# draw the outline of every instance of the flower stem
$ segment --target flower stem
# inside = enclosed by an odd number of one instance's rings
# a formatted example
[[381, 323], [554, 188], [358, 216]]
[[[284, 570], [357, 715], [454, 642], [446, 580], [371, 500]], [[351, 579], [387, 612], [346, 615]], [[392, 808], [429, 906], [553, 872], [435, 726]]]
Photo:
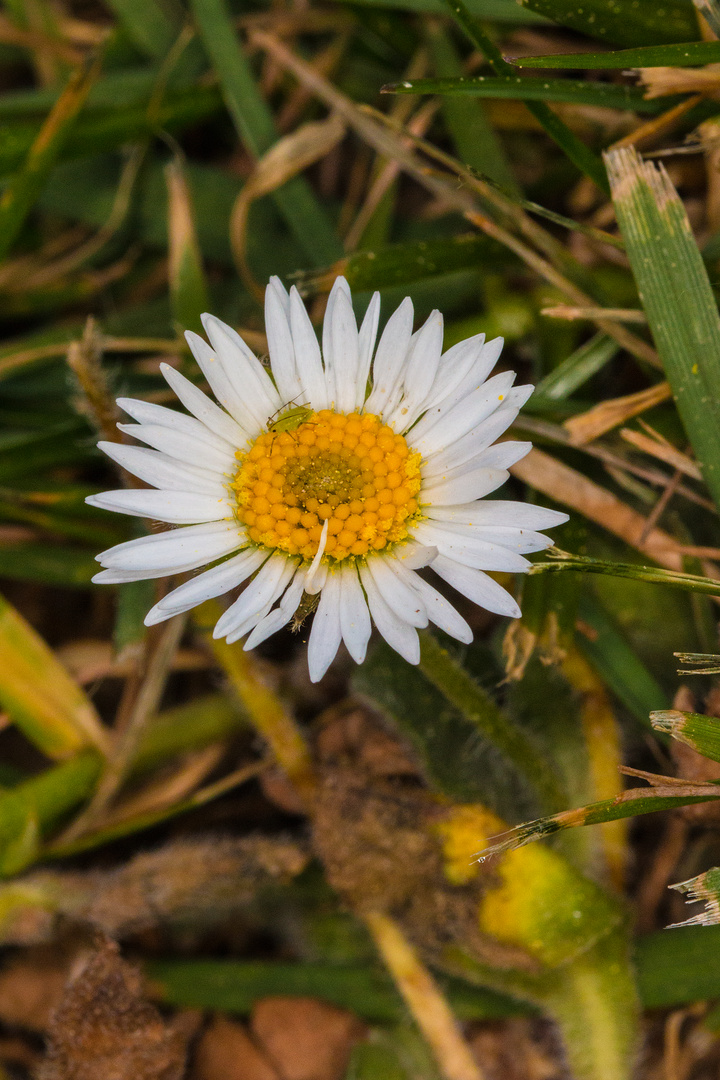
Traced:
[[395, 921], [378, 910], [364, 913], [363, 919], [398, 989], [434, 1054], [445, 1080], [483, 1080], [483, 1074], [474, 1059], [451, 1009], [427, 968], [423, 965], [416, 952]]
[[518, 729], [486, 693], [450, 655], [428, 631], [420, 631], [421, 648], [420, 669], [429, 681], [494, 745], [512, 762], [518, 771], [533, 787], [547, 808], [559, 808], [567, 804], [564, 792], [548, 761], [544, 759], [530, 739]]

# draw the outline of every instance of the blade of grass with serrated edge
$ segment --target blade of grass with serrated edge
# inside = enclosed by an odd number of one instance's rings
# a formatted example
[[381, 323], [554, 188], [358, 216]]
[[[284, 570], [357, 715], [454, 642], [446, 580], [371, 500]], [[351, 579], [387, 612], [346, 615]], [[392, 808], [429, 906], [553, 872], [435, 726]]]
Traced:
[[95, 59], [73, 74], [30, 148], [20, 169], [8, 184], [0, 199], [0, 261], [5, 257], [21, 230], [65, 142], [93, 84], [100, 73], [100, 59]]
[[701, 37], [697, 15], [689, 0], [665, 0], [661, 5], [650, 2], [618, 2], [614, 0], [585, 0], [579, 5], [576, 0], [519, 0], [523, 8], [544, 16], [559, 24], [607, 43], [628, 47], [692, 41]]
[[108, 0], [108, 5], [114, 13], [132, 41], [147, 56], [159, 60], [164, 58], [174, 41], [180, 29], [179, 23], [169, 17], [167, 7], [156, 0]]
[[[227, 107], [242, 142], [253, 157], [259, 157], [271, 147], [278, 137], [271, 111], [260, 94], [246, 56], [239, 43], [224, 0], [192, 0], [192, 9], [207, 51], [221, 82]], [[324, 265], [342, 255], [342, 247], [327, 216], [304, 178], [296, 176], [274, 192], [273, 198], [312, 265]]]
[[683, 204], [663, 167], [643, 162], [633, 147], [609, 152], [605, 156], [617, 218], [651, 330], [687, 434], [715, 504], [720, 507], [720, 317], [710, 282]]
[[[527, 107], [549, 135], [561, 148], [579, 170], [589, 176], [602, 191], [608, 191], [607, 179], [601, 162], [593, 151], [585, 145], [549, 107], [545, 102], [546, 98], [529, 102]], [[446, 0], [447, 6], [472, 42], [484, 55], [498, 77], [512, 75], [514, 69], [504, 59], [494, 42], [488, 37], [461, 0]]]
[[[657, 114], [668, 107], [668, 102], [675, 103], [678, 97], [647, 100], [639, 88], [614, 84], [564, 78], [545, 78], [506, 74], [493, 76], [471, 76], [456, 78], [426, 78], [389, 84], [382, 88], [382, 93], [411, 94], [437, 94], [443, 96], [468, 96], [525, 101], [535, 115], [538, 103], [548, 101], [562, 103], [615, 108], [643, 113]], [[555, 120], [564, 125], [563, 121], [553, 113]], [[586, 147], [587, 154], [593, 152]]]
[[634, 49], [616, 50], [600, 53], [588, 53], [545, 55], [507, 59], [514, 65], [521, 68], [568, 69], [580, 70], [601, 69], [623, 69], [660, 66], [684, 67], [720, 62], [720, 41], [694, 41], [689, 43], [642, 47]]
[[24, 733], [30, 741], [49, 757], [57, 759], [64, 758], [89, 745], [106, 749], [107, 737], [91, 702], [40, 636], [6, 600], [0, 598], [0, 702], [12, 720]]

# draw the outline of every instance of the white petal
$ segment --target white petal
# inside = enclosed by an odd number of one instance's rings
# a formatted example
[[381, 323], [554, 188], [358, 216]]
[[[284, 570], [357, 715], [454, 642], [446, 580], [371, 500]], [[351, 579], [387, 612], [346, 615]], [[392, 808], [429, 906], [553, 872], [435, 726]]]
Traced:
[[[419, 437], [414, 429], [410, 434], [413, 448], [421, 451], [425, 457], [456, 442], [494, 412], [503, 402], [516, 376], [514, 372], [504, 372], [495, 376], [483, 384], [446, 412], [427, 430]], [[420, 423], [426, 422], [424, 417]]]
[[303, 388], [302, 400], [299, 404], [308, 405], [317, 411], [328, 408], [330, 403], [319, 344], [312, 324], [297, 289], [293, 285], [289, 296], [290, 324], [294, 348], [295, 362], [300, 382]]
[[443, 318], [439, 311], [435, 310], [430, 315], [423, 326], [413, 339], [404, 373], [403, 396], [399, 404], [386, 422], [397, 432], [405, 431], [419, 416], [422, 404], [432, 387], [441, 357], [443, 334]]
[[504, 403], [492, 415], [484, 419], [465, 435], [443, 449], [429, 455], [421, 468], [423, 478], [435, 476], [461, 465], [475, 457], [494, 443], [513, 422], [519, 410]]
[[372, 376], [373, 386], [371, 393], [365, 405], [365, 412], [382, 414], [402, 377], [412, 337], [413, 311], [412, 302], [408, 296], [390, 317], [381, 336], [374, 359]]
[[529, 453], [532, 448], [532, 443], [508, 440], [490, 447], [484, 451], [473, 461], [480, 465], [488, 467], [509, 469]]
[[517, 618], [521, 617], [521, 611], [513, 597], [495, 581], [482, 571], [459, 564], [454, 560], [439, 554], [431, 568], [450, 585], [478, 605], [494, 613]]
[[[202, 314], [203, 325], [217, 356], [242, 403], [263, 426], [266, 419], [280, 408], [282, 401], [268, 373], [252, 351], [234, 329], [210, 314]], [[247, 426], [238, 418], [242, 427]]]
[[557, 526], [569, 520], [569, 514], [519, 501], [503, 500], [485, 500], [481, 502], [448, 507], [434, 506], [427, 510], [428, 516], [436, 520], [457, 522], [470, 525], [499, 525], [527, 529], [540, 530]]
[[360, 566], [360, 576], [367, 598], [372, 619], [383, 637], [392, 648], [411, 664], [418, 664], [420, 659], [420, 645], [416, 630], [397, 616], [386, 603], [366, 566]]
[[[334, 409], [340, 412], [351, 412], [355, 407], [359, 353], [359, 345], [357, 325], [350, 298], [344, 288], [338, 287], [334, 303], [329, 314], [329, 332], [327, 336], [328, 350], [323, 352], [329, 389], [334, 387]], [[324, 321], [328, 321], [328, 312]]]
[[224, 594], [239, 585], [255, 572], [267, 557], [267, 552], [253, 548], [248, 548], [217, 566], [213, 567], [181, 585], [169, 593], [151, 609], [145, 619], [146, 626], [154, 625], [178, 613], [186, 611], [208, 600]]
[[470, 395], [482, 389], [485, 384], [489, 372], [495, 364], [501, 351], [502, 339], [496, 339], [484, 345], [464, 378], [454, 387], [453, 391], [426, 411], [413, 430], [414, 438], [420, 439], [440, 420], [459, 404], [467, 400]]
[[366, 395], [372, 357], [376, 339], [380, 313], [381, 301], [379, 292], [374, 292], [359, 331], [359, 356], [356, 391], [355, 407], [358, 411], [363, 407]]
[[274, 604], [283, 594], [296, 571], [298, 561], [285, 558], [285, 564], [279, 577], [270, 590], [269, 582], [265, 582], [265, 590], [260, 589], [255, 597], [253, 607], [247, 610], [245, 619], [239, 623], [236, 623], [232, 629], [226, 633], [226, 639], [229, 644], [233, 643], [252, 631], [270, 612]]
[[235, 523], [215, 522], [207, 524], [192, 525], [158, 534], [149, 535], [121, 543], [103, 552], [95, 558], [102, 566], [111, 569], [135, 571], [148, 571], [148, 577], [190, 570], [229, 554], [246, 542], [245, 532]]
[[148, 444], [175, 459], [226, 476], [233, 476], [237, 470], [238, 464], [234, 454], [227, 444], [221, 443], [224, 449], [220, 449], [203, 440], [190, 438], [184, 431], [152, 424], [117, 424], [120, 430]]
[[393, 556], [404, 566], [408, 569], [415, 570], [423, 568], [431, 564], [438, 552], [436, 547], [425, 545], [411, 539], [396, 547], [393, 552]]
[[386, 603], [395, 614], [406, 623], [420, 628], [428, 626], [428, 618], [424, 606], [417, 593], [412, 590], [404, 579], [402, 569], [397, 562], [389, 560], [383, 556], [374, 556], [367, 561], [367, 567]]
[[412, 586], [417, 591], [426, 608], [430, 621], [451, 636], [467, 644], [471, 643], [473, 639], [473, 633], [471, 627], [449, 602], [449, 601], [418, 574], [414, 573], [412, 577]]
[[248, 435], [239, 424], [207, 397], [203, 392], [176, 370], [166, 363], [161, 363], [160, 369], [164, 377], [186, 409], [208, 428], [226, 441], [236, 450], [244, 448], [248, 441]]
[[228, 501], [190, 492], [149, 489], [123, 489], [101, 493], [86, 498], [86, 504], [100, 508], [169, 523], [183, 525], [233, 519], [233, 510]]
[[292, 333], [282, 303], [275, 288], [269, 283], [265, 293], [265, 326], [268, 343], [272, 371], [283, 408], [293, 402], [302, 404], [303, 388], [297, 375]]
[[418, 498], [423, 506], [442, 505], [450, 505], [479, 499], [495, 490], [505, 482], [509, 475], [506, 470], [500, 470], [489, 468], [478, 468], [456, 476], [452, 474], [439, 483], [422, 487]]
[[310, 595], [315, 595], [320, 592], [324, 587], [328, 572], [328, 564], [320, 562], [314, 569], [311, 578], [310, 573], [312, 565], [306, 576], [305, 583], [305, 591]]
[[446, 531], [433, 523], [421, 523], [415, 527], [415, 535], [422, 541], [435, 544], [440, 554], [451, 558], [464, 565], [487, 571], [526, 572], [530, 564], [523, 556], [500, 545], [485, 541], [474, 535], [463, 535]]
[[322, 591], [319, 604], [314, 616], [308, 647], [308, 668], [311, 681], [315, 683], [322, 678], [337, 653], [341, 640], [340, 607], [341, 596], [340, 589], [341, 574], [330, 572]]
[[262, 610], [282, 578], [289, 564], [294, 568], [298, 564], [285, 554], [275, 553], [266, 561], [256, 576], [245, 589], [238, 599], [225, 611], [218, 621], [213, 632], [213, 638], [229, 637], [252, 616], [256, 614], [256, 621], [261, 616]]
[[443, 532], [467, 538], [473, 538], [494, 544], [499, 544], [510, 550], [525, 554], [545, 549], [553, 545], [552, 539], [537, 531], [516, 527], [464, 524], [456, 522], [443, 522]]
[[222, 499], [227, 493], [226, 486], [219, 475], [176, 460], [150, 448], [100, 441], [97, 447], [122, 467], [142, 480], [157, 487], [174, 490], [194, 492]]
[[272, 288], [275, 292], [278, 299], [289, 322], [290, 314], [290, 301], [289, 294], [278, 275], [272, 275], [269, 279], [268, 287]]
[[181, 412], [148, 402], [118, 397], [117, 403], [123, 410], [143, 425], [163, 427], [181, 433], [193, 441], [199, 441], [212, 447], [220, 453], [234, 453], [237, 448], [236, 444], [225, 439], [216, 434], [202, 422]]
[[316, 587], [316, 579], [321, 565], [321, 561], [325, 550], [329, 527], [329, 519], [326, 519], [323, 525], [317, 551], [313, 559], [305, 577], [305, 587], [309, 594], [315, 594], [322, 588], [322, 584]]
[[[129, 571], [105, 569], [94, 575], [91, 579], [92, 582], [98, 584], [118, 584], [158, 578], [166, 576], [166, 572], [162, 570], [150, 573], [142, 570], [136, 571]], [[173, 572], [184, 572], [185, 567], [179, 570]], [[192, 569], [191, 566], [186, 569]]]
[[340, 619], [342, 636], [349, 653], [357, 664], [363, 664], [372, 630], [371, 620], [364, 594], [360, 582], [356, 566], [350, 564], [342, 567], [340, 573], [341, 590], [340, 601]]
[[[242, 383], [236, 366], [229, 362], [225, 363], [200, 336], [188, 330], [185, 337], [197, 362], [215, 397], [247, 433], [251, 438], [255, 437], [265, 425], [267, 417], [275, 411], [262, 407], [258, 407], [258, 402], [253, 400], [252, 394], [242, 394]], [[232, 346], [229, 342], [225, 347], [227, 353]], [[255, 410], [250, 405], [256, 405]]]
[[302, 598], [304, 587], [305, 572], [301, 569], [296, 571], [294, 579], [285, 592], [278, 607], [269, 612], [265, 617], [258, 622], [248, 637], [243, 647], [246, 651], [253, 648], [285, 626], [292, 618]]
[[451, 395], [469, 373], [479, 359], [485, 340], [485, 334], [483, 333], [458, 343], [442, 354], [434, 381], [423, 404], [423, 411], [438, 405]]

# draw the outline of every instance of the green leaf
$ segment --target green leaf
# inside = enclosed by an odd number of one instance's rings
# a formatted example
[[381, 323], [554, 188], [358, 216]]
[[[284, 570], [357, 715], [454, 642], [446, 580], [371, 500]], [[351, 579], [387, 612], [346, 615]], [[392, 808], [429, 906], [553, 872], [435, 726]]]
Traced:
[[710, 281], [682, 202], [663, 168], [642, 161], [634, 148], [607, 152], [606, 159], [616, 212], [643, 306], [682, 420], [713, 499], [720, 508], [720, 317]]
[[596, 53], [561, 54], [515, 58], [509, 58], [514, 65], [521, 68], [568, 69], [584, 70], [597, 69], [623, 69], [661, 66], [686, 67], [720, 62], [720, 41], [694, 41], [681, 44], [660, 45]]
[[720, 924], [720, 868], [713, 867], [708, 870], [685, 881], [671, 885], [670, 888], [686, 895], [688, 903], [702, 902], [705, 906], [703, 910], [691, 916], [683, 922], [672, 924], [668, 929], [685, 926], [710, 926]]
[[94, 557], [96, 550], [86, 550], [61, 546], [57, 543], [22, 542], [0, 546], [0, 560], [2, 564], [2, 576], [12, 580], [32, 582], [65, 587], [86, 587], [98, 569]]
[[[253, 157], [260, 157], [274, 144], [278, 137], [272, 114], [259, 91], [246, 56], [239, 44], [225, 0], [192, 0], [192, 6], [206, 49], [220, 80], [227, 106], [241, 140]], [[299, 241], [312, 265], [322, 265], [338, 257], [342, 249], [327, 215], [304, 178], [295, 176], [272, 195], [290, 229]]]
[[666, 0], [660, 6], [647, 0], [640, 2], [625, 0], [585, 0], [580, 4], [573, 0], [520, 0], [523, 8], [544, 16], [559, 24], [607, 43], [628, 47], [692, 41], [697, 41], [701, 36], [696, 12], [690, 0]]
[[614, 108], [656, 115], [678, 102], [677, 96], [649, 100], [644, 97], [642, 89], [616, 84], [565, 78], [543, 78], [509, 74], [489, 76], [467, 76], [459, 78], [427, 78], [388, 84], [381, 89], [383, 93], [456, 95], [533, 102], [554, 102]]
[[690, 927], [662, 931], [641, 937], [635, 946], [639, 989], [644, 1005], [649, 1008], [661, 1008], [720, 997], [720, 927]]
[[467, 269], [480, 268], [490, 261], [494, 263], [507, 258], [507, 249], [479, 233], [464, 233], [459, 235], [384, 246], [376, 250], [357, 252], [339, 260], [327, 269], [306, 271], [294, 275], [297, 286], [303, 297], [329, 292], [336, 277], [343, 274], [352, 290], [359, 292], [403, 286], [422, 280]]
[[[276, 994], [292, 994], [315, 997], [352, 1011], [369, 1020], [391, 1022], [405, 1018], [405, 1008], [389, 977], [385, 973], [367, 966], [330, 966], [325, 963], [254, 962], [219, 960], [161, 960], [150, 962], [144, 969], [153, 981], [159, 983], [163, 1000], [175, 1006], [194, 1007], [247, 1015], [259, 997]], [[483, 1019], [520, 1014], [528, 1011], [527, 1007], [492, 991], [471, 987], [456, 980], [448, 980], [448, 995], [456, 1015], [462, 1020]]]

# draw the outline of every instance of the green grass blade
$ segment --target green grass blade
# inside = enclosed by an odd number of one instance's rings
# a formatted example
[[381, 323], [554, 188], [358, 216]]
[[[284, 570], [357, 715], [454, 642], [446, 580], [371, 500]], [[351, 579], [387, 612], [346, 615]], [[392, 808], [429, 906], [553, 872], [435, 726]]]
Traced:
[[583, 0], [582, 5], [573, 0], [519, 0], [523, 8], [544, 16], [559, 24], [607, 43], [626, 47], [697, 41], [701, 36], [696, 12], [690, 0], [668, 0], [661, 5], [650, 2], [618, 3], [613, 0]]
[[649, 1008], [661, 1008], [681, 1005], [691, 1002], [720, 997], [720, 927], [686, 927], [644, 935], [637, 941], [636, 952], [639, 989], [644, 1005]]
[[[594, 152], [585, 145], [549, 107], [546, 103], [548, 97], [541, 97], [530, 101], [528, 108], [549, 135], [561, 148], [579, 170], [587, 175], [604, 191], [608, 190], [606, 175], [602, 163]], [[513, 70], [512, 66], [505, 61], [497, 47], [484, 31], [468, 10], [462, 0], [446, 0], [448, 7], [470, 39], [483, 53], [498, 77], [510, 76]]]
[[635, 149], [623, 149], [607, 153], [606, 159], [617, 217], [648, 321], [688, 437], [694, 449], [706, 483], [717, 506], [720, 506], [720, 317], [710, 281], [681, 200], [662, 166], [642, 162]]
[[[192, 0], [192, 8], [207, 51], [220, 80], [227, 107], [242, 142], [254, 157], [262, 156], [274, 144], [278, 137], [272, 115], [258, 89], [245, 53], [239, 44], [225, 0]], [[342, 248], [327, 216], [303, 177], [295, 177], [276, 191], [272, 197], [313, 265], [322, 265], [330, 262], [342, 253]]]
[[668, 710], [657, 710], [650, 713], [650, 720], [654, 729], [670, 735], [675, 739], [691, 747], [703, 756], [714, 761], [720, 761], [720, 720], [716, 717], [670, 709]]
[[345, 276], [352, 290], [361, 292], [408, 285], [421, 280], [468, 269], [479, 268], [491, 261], [495, 266], [507, 260], [507, 249], [480, 233], [464, 233], [451, 237], [433, 238], [401, 244], [388, 245], [373, 251], [356, 252], [341, 259], [326, 269], [295, 274], [295, 281], [302, 296], [308, 297], [321, 293], [328, 293], [338, 275]]
[[[502, 144], [489, 121], [481, 101], [470, 103], [449, 96], [444, 99], [442, 106], [444, 118], [454, 143], [458, 158], [466, 165], [481, 172], [514, 195], [519, 195], [520, 190]], [[436, 74], [442, 78], [459, 78], [462, 74], [461, 63], [450, 36], [440, 23], [431, 23], [428, 30], [428, 39]]]
[[642, 47], [634, 49], [617, 50], [600, 53], [567, 54], [509, 58], [515, 66], [523, 68], [566, 69], [586, 70], [595, 69], [621, 69], [661, 66], [686, 67], [720, 62], [720, 41], [694, 41], [689, 43]]
[[547, 573], [572, 572], [592, 573], [655, 583], [708, 595], [720, 596], [720, 581], [696, 575], [654, 567], [622, 563], [569, 554], [558, 549], [552, 549], [547, 553], [552, 557], [552, 561], [540, 561], [533, 563], [529, 571], [530, 575]]
[[[427, 78], [388, 84], [381, 89], [385, 93], [410, 94], [432, 94], [456, 96], [468, 96], [525, 101], [534, 105], [545, 101], [631, 110], [642, 113], [656, 114], [668, 108], [668, 103], [676, 103], [677, 97], [646, 100], [642, 90], [630, 86], [565, 78], [522, 77], [516, 74], [491, 76], [471, 76], [456, 78]], [[553, 114], [558, 123], [565, 123]]]
[[619, 347], [617, 343], [603, 334], [598, 333], [577, 349], [536, 385], [534, 397], [556, 401], [563, 401], [612, 360], [619, 351]]
[[143, 53], [152, 58], [162, 60], [170, 50], [179, 30], [179, 23], [171, 19], [167, 13], [168, 8], [157, 0], [108, 0], [108, 5], [115, 14], [130, 39]]
[[[163, 1000], [175, 1006], [205, 1008], [242, 1015], [250, 1014], [257, 998], [275, 994], [292, 994], [315, 997], [340, 1007], [349, 1009], [368, 1020], [390, 1022], [402, 1019], [406, 1014], [401, 1000], [390, 979], [384, 972], [365, 965], [332, 966], [326, 963], [314, 962], [296, 963], [273, 961], [183, 960], [152, 960], [145, 969], [149, 976], [160, 985]], [[490, 990], [471, 987], [456, 980], [447, 980], [446, 989], [455, 1013], [461, 1020], [482, 1019], [527, 1013], [533, 1010], [527, 1006]]]
[[100, 62], [96, 60], [72, 75], [65, 89], [37, 135], [19, 171], [11, 180], [0, 198], [0, 260], [5, 258], [22, 228], [41, 191], [83, 105], [92, 86], [100, 73]]

